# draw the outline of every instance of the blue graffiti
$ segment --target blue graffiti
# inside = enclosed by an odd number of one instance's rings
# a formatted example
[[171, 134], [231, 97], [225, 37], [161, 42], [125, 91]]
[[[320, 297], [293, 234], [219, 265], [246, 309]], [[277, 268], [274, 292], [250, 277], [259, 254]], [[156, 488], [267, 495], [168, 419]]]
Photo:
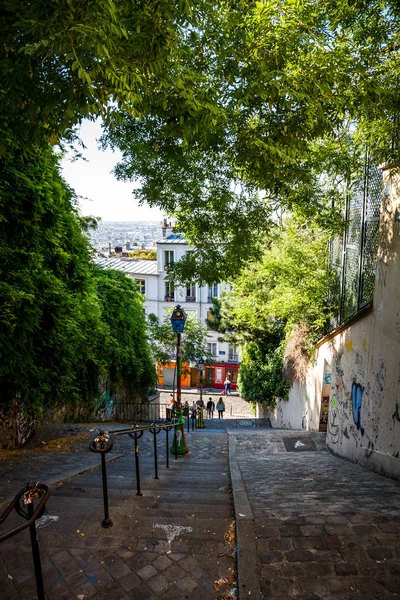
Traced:
[[331, 373], [326, 373], [324, 377], [324, 381], [327, 385], [331, 384]]
[[351, 394], [353, 414], [353, 418], [358, 430], [360, 430], [361, 434], [364, 434], [364, 429], [361, 425], [361, 411], [363, 398], [364, 388], [360, 384], [352, 383], [352, 389]]

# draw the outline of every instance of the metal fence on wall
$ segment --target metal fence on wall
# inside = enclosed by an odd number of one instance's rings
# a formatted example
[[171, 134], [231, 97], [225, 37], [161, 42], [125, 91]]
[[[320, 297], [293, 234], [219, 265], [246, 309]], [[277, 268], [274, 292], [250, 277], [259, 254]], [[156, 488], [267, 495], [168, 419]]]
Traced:
[[375, 166], [367, 154], [363, 176], [351, 184], [346, 202], [345, 217], [347, 226], [343, 237], [332, 240], [330, 251], [330, 270], [336, 275], [334, 288], [330, 298], [330, 304], [336, 304], [337, 309], [327, 328], [327, 333], [354, 316], [361, 310], [370, 305], [373, 299], [378, 241], [380, 210], [382, 191], [382, 171]]

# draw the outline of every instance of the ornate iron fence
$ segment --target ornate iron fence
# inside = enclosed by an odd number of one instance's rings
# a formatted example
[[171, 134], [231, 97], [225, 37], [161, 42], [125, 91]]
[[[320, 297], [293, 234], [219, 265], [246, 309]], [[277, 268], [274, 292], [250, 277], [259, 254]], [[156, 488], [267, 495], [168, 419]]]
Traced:
[[372, 163], [369, 155], [366, 155], [364, 174], [350, 185], [345, 208], [345, 218], [347, 226], [342, 238], [336, 238], [331, 241], [329, 267], [334, 276], [334, 281], [328, 302], [337, 309], [327, 325], [326, 334], [357, 314], [361, 310], [372, 304], [373, 299], [378, 241], [380, 210], [382, 194], [382, 171]]

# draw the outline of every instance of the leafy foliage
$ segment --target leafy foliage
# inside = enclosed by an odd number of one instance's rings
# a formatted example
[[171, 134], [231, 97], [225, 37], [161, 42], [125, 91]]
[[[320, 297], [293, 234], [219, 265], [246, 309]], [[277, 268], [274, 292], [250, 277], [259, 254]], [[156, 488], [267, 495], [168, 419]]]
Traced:
[[156, 250], [150, 249], [135, 249], [137, 250], [130, 251], [129, 254], [130, 258], [137, 260], [148, 260], [155, 261], [157, 258], [157, 254]]
[[238, 383], [241, 395], [246, 401], [262, 403], [269, 407], [273, 407], [277, 397], [287, 398], [290, 385], [283, 377], [283, 336], [282, 328], [272, 329], [261, 337], [245, 343], [242, 349], [242, 357]]
[[[140, 295], [121, 278], [96, 273], [90, 261], [91, 250], [85, 233], [88, 223], [80, 220], [74, 206], [74, 195], [58, 174], [58, 160], [50, 149], [37, 150], [24, 160], [17, 141], [1, 160], [0, 199], [1, 214], [0, 227], [0, 355], [0, 403], [7, 403], [18, 393], [37, 408], [50, 403], [89, 403], [96, 397], [100, 383], [109, 380], [113, 386], [122, 385], [138, 393], [144, 393], [154, 372], [146, 344]], [[112, 294], [107, 292], [113, 280]]]
[[277, 225], [261, 261], [254, 263], [240, 274], [235, 283], [233, 292], [229, 296], [229, 304], [225, 303], [222, 309], [242, 343], [243, 349], [240, 377], [240, 390], [245, 400], [265, 402], [272, 406], [275, 397], [285, 397], [288, 390], [288, 381], [283, 374], [299, 373], [298, 362], [309, 358], [313, 342], [317, 339], [328, 316], [326, 302], [329, 285], [327, 262], [327, 246], [330, 233], [311, 221], [295, 215], [286, 218], [282, 226]]
[[[166, 315], [162, 323], [152, 312], [148, 317], [149, 331], [154, 360], [159, 364], [166, 364], [172, 360], [175, 360], [177, 336], [173, 331], [170, 320], [170, 316]], [[189, 315], [185, 324], [184, 331], [181, 338], [181, 354], [183, 362], [197, 361], [201, 356], [207, 361], [210, 357], [207, 344], [207, 328], [202, 325], [198, 319]]]
[[107, 387], [111, 395], [122, 391], [131, 398], [139, 396], [141, 392], [146, 391], [155, 383], [156, 375], [147, 339], [145, 317], [143, 309], [143, 297], [137, 290], [133, 281], [118, 271], [96, 269], [95, 276], [97, 292], [100, 303], [102, 319], [105, 325], [105, 343], [102, 349], [104, 363], [107, 365]]

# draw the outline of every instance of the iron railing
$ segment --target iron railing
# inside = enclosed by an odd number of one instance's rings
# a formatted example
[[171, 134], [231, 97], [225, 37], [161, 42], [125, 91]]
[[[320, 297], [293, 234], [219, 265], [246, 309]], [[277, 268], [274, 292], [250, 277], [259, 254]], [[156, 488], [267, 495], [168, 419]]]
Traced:
[[372, 304], [373, 299], [378, 243], [380, 212], [382, 193], [382, 171], [372, 163], [367, 153], [362, 177], [351, 184], [346, 202], [345, 213], [346, 228], [343, 237], [332, 239], [330, 246], [329, 268], [334, 280], [328, 301], [328, 305], [335, 307], [334, 315], [330, 319], [325, 331], [326, 334], [353, 317], [359, 312]]

